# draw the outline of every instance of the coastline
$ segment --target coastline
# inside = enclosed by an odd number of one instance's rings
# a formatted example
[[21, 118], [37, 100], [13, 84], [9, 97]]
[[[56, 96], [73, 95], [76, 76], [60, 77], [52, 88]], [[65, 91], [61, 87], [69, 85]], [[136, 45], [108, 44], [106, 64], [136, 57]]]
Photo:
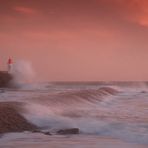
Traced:
[[6, 71], [0, 71], [0, 88], [7, 87], [9, 87], [10, 82], [13, 78], [11, 74], [10, 74]]
[[18, 102], [0, 102], [0, 134], [2, 134], [11, 132], [15, 132], [32, 131], [37, 129], [37, 127], [36, 126], [28, 122], [20, 113], [23, 108], [22, 109], [23, 104]]

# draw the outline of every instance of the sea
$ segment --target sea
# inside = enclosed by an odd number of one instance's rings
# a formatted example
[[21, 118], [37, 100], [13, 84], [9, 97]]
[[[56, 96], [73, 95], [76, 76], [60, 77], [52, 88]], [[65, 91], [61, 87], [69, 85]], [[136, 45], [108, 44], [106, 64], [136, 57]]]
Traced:
[[[20, 102], [24, 103], [23, 110], [24, 111], [19, 113], [29, 122], [39, 127], [43, 131], [49, 131], [52, 135], [46, 135], [42, 133], [26, 131], [20, 132], [13, 132], [2, 134], [0, 137], [0, 148], [148, 148], [148, 82], [39, 82], [37, 83], [27, 83], [15, 88], [4, 88], [0, 90], [0, 102]], [[78, 134], [60, 135], [55, 132], [62, 129], [69, 129], [72, 128], [78, 128], [80, 133]]]

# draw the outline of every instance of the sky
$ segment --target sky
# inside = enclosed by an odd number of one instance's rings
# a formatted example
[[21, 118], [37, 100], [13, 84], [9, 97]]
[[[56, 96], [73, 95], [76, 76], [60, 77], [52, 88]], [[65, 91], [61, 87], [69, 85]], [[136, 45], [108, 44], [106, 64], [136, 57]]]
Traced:
[[148, 0], [0, 0], [0, 69], [6, 69], [6, 62], [9, 57], [13, 58], [13, 61], [24, 60], [28, 61], [32, 64], [37, 76], [39, 80], [58, 81], [136, 81], [141, 81], [148, 80], [148, 66], [147, 68], [148, 60]]

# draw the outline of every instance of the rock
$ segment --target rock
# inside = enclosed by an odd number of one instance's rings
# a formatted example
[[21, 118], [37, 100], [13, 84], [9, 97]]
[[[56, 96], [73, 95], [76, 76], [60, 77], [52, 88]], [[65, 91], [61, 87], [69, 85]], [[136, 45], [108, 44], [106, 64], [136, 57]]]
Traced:
[[49, 132], [43, 132], [43, 134], [48, 135], [53, 135]]
[[13, 102], [0, 102], [0, 134], [12, 132], [19, 132], [30, 131], [38, 129], [38, 127], [29, 122], [29, 121], [22, 116], [21, 111], [23, 111], [23, 109], [22, 109], [24, 104], [23, 103]]
[[12, 79], [13, 79], [12, 75], [7, 72], [3, 71], [0, 71], [0, 87], [9, 87], [9, 84]]
[[69, 129], [64, 129], [57, 131], [57, 134], [65, 135], [70, 134], [79, 134], [79, 129], [77, 128], [71, 128]]

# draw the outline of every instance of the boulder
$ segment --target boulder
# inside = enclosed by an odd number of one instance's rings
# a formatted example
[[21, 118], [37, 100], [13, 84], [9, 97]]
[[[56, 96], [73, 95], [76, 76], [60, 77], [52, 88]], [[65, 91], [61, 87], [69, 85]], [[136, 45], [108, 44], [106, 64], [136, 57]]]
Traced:
[[57, 131], [57, 134], [63, 135], [72, 134], [79, 134], [79, 129], [77, 128], [71, 128], [69, 129], [62, 129]]
[[49, 132], [42, 132], [43, 134], [48, 135], [53, 135]]
[[23, 110], [21, 110], [23, 105], [22, 103], [14, 102], [0, 102], [0, 134], [11, 132], [17, 132], [32, 131], [38, 129], [38, 127], [29, 122], [29, 121], [22, 116], [21, 111]]

